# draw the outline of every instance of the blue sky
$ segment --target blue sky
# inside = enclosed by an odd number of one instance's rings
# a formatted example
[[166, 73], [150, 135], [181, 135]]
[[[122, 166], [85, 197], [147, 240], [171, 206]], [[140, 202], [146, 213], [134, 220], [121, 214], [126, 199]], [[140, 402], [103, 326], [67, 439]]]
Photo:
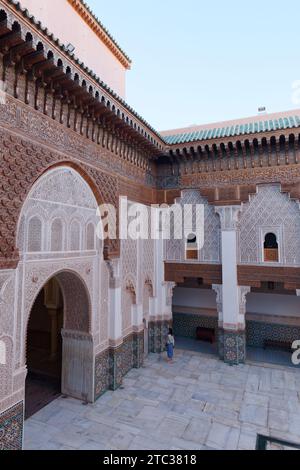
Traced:
[[256, 115], [259, 106], [266, 106], [268, 112], [282, 111], [300, 107], [292, 99], [292, 84], [300, 78], [300, 30], [299, 26], [300, 8], [299, 0], [253, 0], [245, 2], [234, 0], [184, 0], [87, 0], [89, 5], [133, 61], [132, 70], [128, 72], [126, 101], [152, 125], [158, 130], [162, 130]]

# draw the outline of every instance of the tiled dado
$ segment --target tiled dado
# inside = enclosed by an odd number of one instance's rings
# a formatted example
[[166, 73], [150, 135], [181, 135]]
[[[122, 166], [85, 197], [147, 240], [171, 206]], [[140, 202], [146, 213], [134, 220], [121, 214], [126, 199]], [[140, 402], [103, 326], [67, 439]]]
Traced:
[[107, 349], [96, 356], [95, 363], [95, 401], [104, 393], [109, 389], [110, 383], [110, 378], [109, 367], [110, 363], [109, 358], [109, 349]]
[[115, 390], [121, 386], [123, 377], [133, 368], [138, 368], [142, 366], [144, 357], [144, 332], [133, 333], [124, 339], [122, 344], [115, 348], [110, 348], [96, 356], [95, 373], [95, 401], [108, 389]]
[[244, 363], [246, 358], [246, 335], [245, 331], [230, 331], [222, 329], [219, 329], [218, 333], [219, 341], [219, 355], [222, 360], [226, 363], [234, 365]]
[[24, 406], [22, 401], [12, 407], [6, 411], [0, 414], [0, 450], [22, 450], [23, 428]]
[[170, 322], [166, 321], [160, 321], [156, 322], [149, 322], [149, 352], [156, 353], [160, 353], [164, 351], [169, 327], [171, 326]]
[[134, 333], [133, 338], [133, 367], [135, 368], [139, 368], [143, 365], [144, 359], [144, 331], [142, 331], [138, 333]]
[[214, 329], [216, 334], [216, 339], [218, 336], [218, 321], [217, 317], [207, 316], [201, 316], [196, 314], [178, 313], [174, 313], [173, 318], [173, 322], [174, 332], [175, 336], [179, 336], [189, 338], [196, 338], [196, 329], [199, 327]]
[[247, 345], [255, 347], [264, 347], [264, 342], [267, 340], [273, 340], [285, 342], [289, 342], [291, 345], [296, 340], [300, 340], [300, 327], [290, 325], [265, 323], [256, 321], [247, 321], [246, 325]]
[[226, 331], [218, 327], [218, 317], [204, 316], [194, 314], [180, 313], [174, 313], [173, 318], [175, 335], [190, 338], [196, 338], [196, 329], [199, 327], [214, 329], [217, 343], [218, 343], [219, 353], [220, 358], [225, 362], [231, 364], [237, 364], [245, 362], [246, 355], [245, 336], [245, 332], [238, 332]]

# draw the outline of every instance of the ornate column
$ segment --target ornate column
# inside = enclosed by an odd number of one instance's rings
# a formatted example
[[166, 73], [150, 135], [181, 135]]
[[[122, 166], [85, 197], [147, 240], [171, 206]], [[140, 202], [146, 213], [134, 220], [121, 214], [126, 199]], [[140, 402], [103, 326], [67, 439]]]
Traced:
[[119, 274], [119, 260], [116, 260], [107, 262], [109, 269], [110, 274], [109, 285], [109, 335], [110, 341], [114, 343], [120, 341], [122, 338], [122, 323], [121, 300], [121, 280]]
[[160, 353], [164, 351], [168, 327], [172, 325], [172, 289], [175, 284], [168, 283], [164, 281], [164, 242], [162, 234], [163, 230], [159, 223], [159, 218], [160, 210], [152, 208], [152, 219], [154, 220], [155, 228], [155, 232], [152, 232], [152, 236], [155, 240], [155, 293], [151, 305], [149, 320], [149, 351], [155, 353]]
[[246, 325], [245, 321], [246, 301], [246, 294], [250, 292], [250, 288], [238, 286], [237, 269], [237, 225], [238, 217], [241, 207], [239, 206], [221, 206], [216, 208], [216, 212], [219, 214], [221, 222], [222, 266], [222, 271], [223, 283], [222, 288], [218, 287], [217, 292], [218, 296], [217, 300], [219, 316], [219, 352], [220, 356], [226, 363], [233, 364], [244, 363], [246, 356]]
[[109, 353], [109, 383], [110, 389], [115, 390], [122, 385], [122, 345], [123, 341], [122, 332], [122, 309], [121, 307], [122, 291], [120, 275], [120, 259], [107, 262], [110, 274], [109, 287], [109, 342], [110, 346]]
[[218, 323], [220, 327], [223, 325], [223, 290], [222, 285], [212, 285], [212, 289], [216, 292], [217, 295], [216, 300], [218, 316]]

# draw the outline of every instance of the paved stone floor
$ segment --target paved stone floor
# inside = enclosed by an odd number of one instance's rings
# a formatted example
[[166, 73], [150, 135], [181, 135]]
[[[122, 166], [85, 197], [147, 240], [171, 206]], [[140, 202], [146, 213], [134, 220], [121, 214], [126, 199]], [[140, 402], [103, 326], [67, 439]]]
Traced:
[[151, 355], [142, 369], [130, 371], [124, 380], [124, 388], [104, 394], [94, 405], [84, 405], [78, 400], [59, 398], [28, 420], [25, 425], [25, 449], [54, 449], [65, 450], [69, 449], [106, 450], [152, 450], [255, 449], [257, 433], [298, 443], [300, 442], [300, 369], [269, 365], [251, 364], [230, 367], [216, 358], [191, 351], [183, 351], [177, 350], [174, 364], [166, 364], [164, 355]]

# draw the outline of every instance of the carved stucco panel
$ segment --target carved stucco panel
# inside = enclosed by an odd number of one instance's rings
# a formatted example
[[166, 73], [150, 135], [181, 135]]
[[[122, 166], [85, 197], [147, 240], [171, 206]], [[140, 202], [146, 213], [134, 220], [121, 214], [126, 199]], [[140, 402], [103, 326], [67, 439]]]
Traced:
[[287, 194], [281, 193], [280, 185], [266, 185], [258, 186], [256, 195], [251, 195], [248, 203], [243, 204], [241, 213], [238, 224], [239, 236], [239, 244], [240, 250], [239, 257], [241, 263], [257, 264], [263, 262], [263, 234], [266, 232], [275, 232], [279, 241], [280, 262], [289, 265], [300, 265], [300, 241], [299, 237], [300, 229], [300, 215], [299, 206], [297, 202], [291, 200]]
[[[206, 199], [200, 195], [200, 191], [196, 190], [183, 190], [180, 198], [175, 201], [183, 207], [186, 205], [194, 206], [185, 210], [189, 218], [193, 217], [195, 221], [196, 208], [197, 203], [204, 206], [204, 244], [199, 253], [199, 262], [217, 263], [220, 262], [220, 221], [217, 214], [216, 214], [213, 206], [209, 205]], [[185, 249], [186, 243], [183, 235], [182, 240], [171, 239], [165, 243], [165, 258], [170, 261], [185, 261]], [[181, 222], [176, 217], [171, 227], [171, 234], [175, 224], [179, 224]]]
[[15, 298], [15, 274], [13, 271], [3, 272], [0, 271], [0, 335], [5, 334], [13, 336], [13, 326]]

